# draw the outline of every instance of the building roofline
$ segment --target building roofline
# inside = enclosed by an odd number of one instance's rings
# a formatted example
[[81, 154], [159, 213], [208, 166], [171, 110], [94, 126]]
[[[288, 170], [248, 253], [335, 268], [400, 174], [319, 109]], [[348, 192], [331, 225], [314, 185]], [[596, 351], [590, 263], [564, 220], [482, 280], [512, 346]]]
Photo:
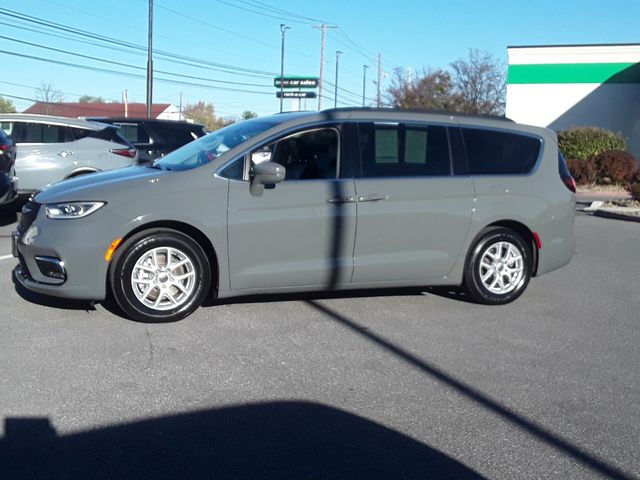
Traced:
[[606, 47], [627, 46], [631, 46], [640, 47], [640, 43], [598, 43], [594, 44], [548, 44], [544, 45], [540, 44], [536, 45], [508, 45], [506, 49], [513, 49], [536, 48], [547, 48], [570, 47]]

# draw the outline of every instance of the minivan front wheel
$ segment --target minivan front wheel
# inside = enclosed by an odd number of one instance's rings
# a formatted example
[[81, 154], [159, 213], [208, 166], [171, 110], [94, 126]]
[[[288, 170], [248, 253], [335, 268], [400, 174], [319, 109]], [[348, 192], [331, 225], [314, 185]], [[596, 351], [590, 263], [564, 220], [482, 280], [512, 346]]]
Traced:
[[113, 261], [110, 278], [113, 294], [117, 303], [127, 316], [135, 320], [146, 322], [170, 322], [179, 320], [189, 315], [201, 305], [209, 291], [210, 281], [210, 267], [206, 256], [199, 244], [189, 237], [177, 231], [166, 229], [155, 229], [134, 235], [122, 245]]
[[531, 249], [519, 234], [510, 229], [501, 227], [486, 228], [472, 248], [465, 270], [464, 281], [467, 290], [472, 299], [480, 303], [495, 305], [506, 304], [518, 298], [526, 288], [531, 277], [532, 259]]

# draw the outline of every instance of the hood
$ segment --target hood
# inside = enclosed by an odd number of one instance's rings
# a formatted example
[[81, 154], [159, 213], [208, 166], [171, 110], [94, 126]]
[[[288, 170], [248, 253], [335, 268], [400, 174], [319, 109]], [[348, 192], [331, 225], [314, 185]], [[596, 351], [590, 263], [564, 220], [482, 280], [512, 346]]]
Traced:
[[35, 200], [40, 203], [53, 203], [73, 201], [108, 201], [125, 198], [134, 192], [139, 193], [153, 183], [158, 183], [162, 177], [173, 174], [172, 172], [144, 166], [134, 166], [84, 175], [74, 178], [65, 180], [46, 186], [35, 196]]

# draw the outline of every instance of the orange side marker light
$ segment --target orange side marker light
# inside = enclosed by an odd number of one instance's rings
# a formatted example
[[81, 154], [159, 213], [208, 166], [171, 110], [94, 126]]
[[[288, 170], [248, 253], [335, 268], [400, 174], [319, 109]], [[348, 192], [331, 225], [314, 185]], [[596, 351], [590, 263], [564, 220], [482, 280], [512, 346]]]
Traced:
[[118, 247], [122, 242], [123, 238], [118, 238], [114, 240], [113, 241], [106, 252], [104, 257], [106, 262], [110, 262], [112, 258], [113, 255]]

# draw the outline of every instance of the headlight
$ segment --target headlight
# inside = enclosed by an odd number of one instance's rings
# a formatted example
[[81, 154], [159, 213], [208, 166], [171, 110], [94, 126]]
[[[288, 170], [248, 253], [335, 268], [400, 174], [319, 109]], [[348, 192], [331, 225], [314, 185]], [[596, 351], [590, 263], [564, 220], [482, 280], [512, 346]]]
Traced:
[[47, 205], [46, 208], [46, 214], [49, 219], [70, 219], [86, 217], [105, 205], [105, 202], [70, 202], [68, 203], [63, 203]]

